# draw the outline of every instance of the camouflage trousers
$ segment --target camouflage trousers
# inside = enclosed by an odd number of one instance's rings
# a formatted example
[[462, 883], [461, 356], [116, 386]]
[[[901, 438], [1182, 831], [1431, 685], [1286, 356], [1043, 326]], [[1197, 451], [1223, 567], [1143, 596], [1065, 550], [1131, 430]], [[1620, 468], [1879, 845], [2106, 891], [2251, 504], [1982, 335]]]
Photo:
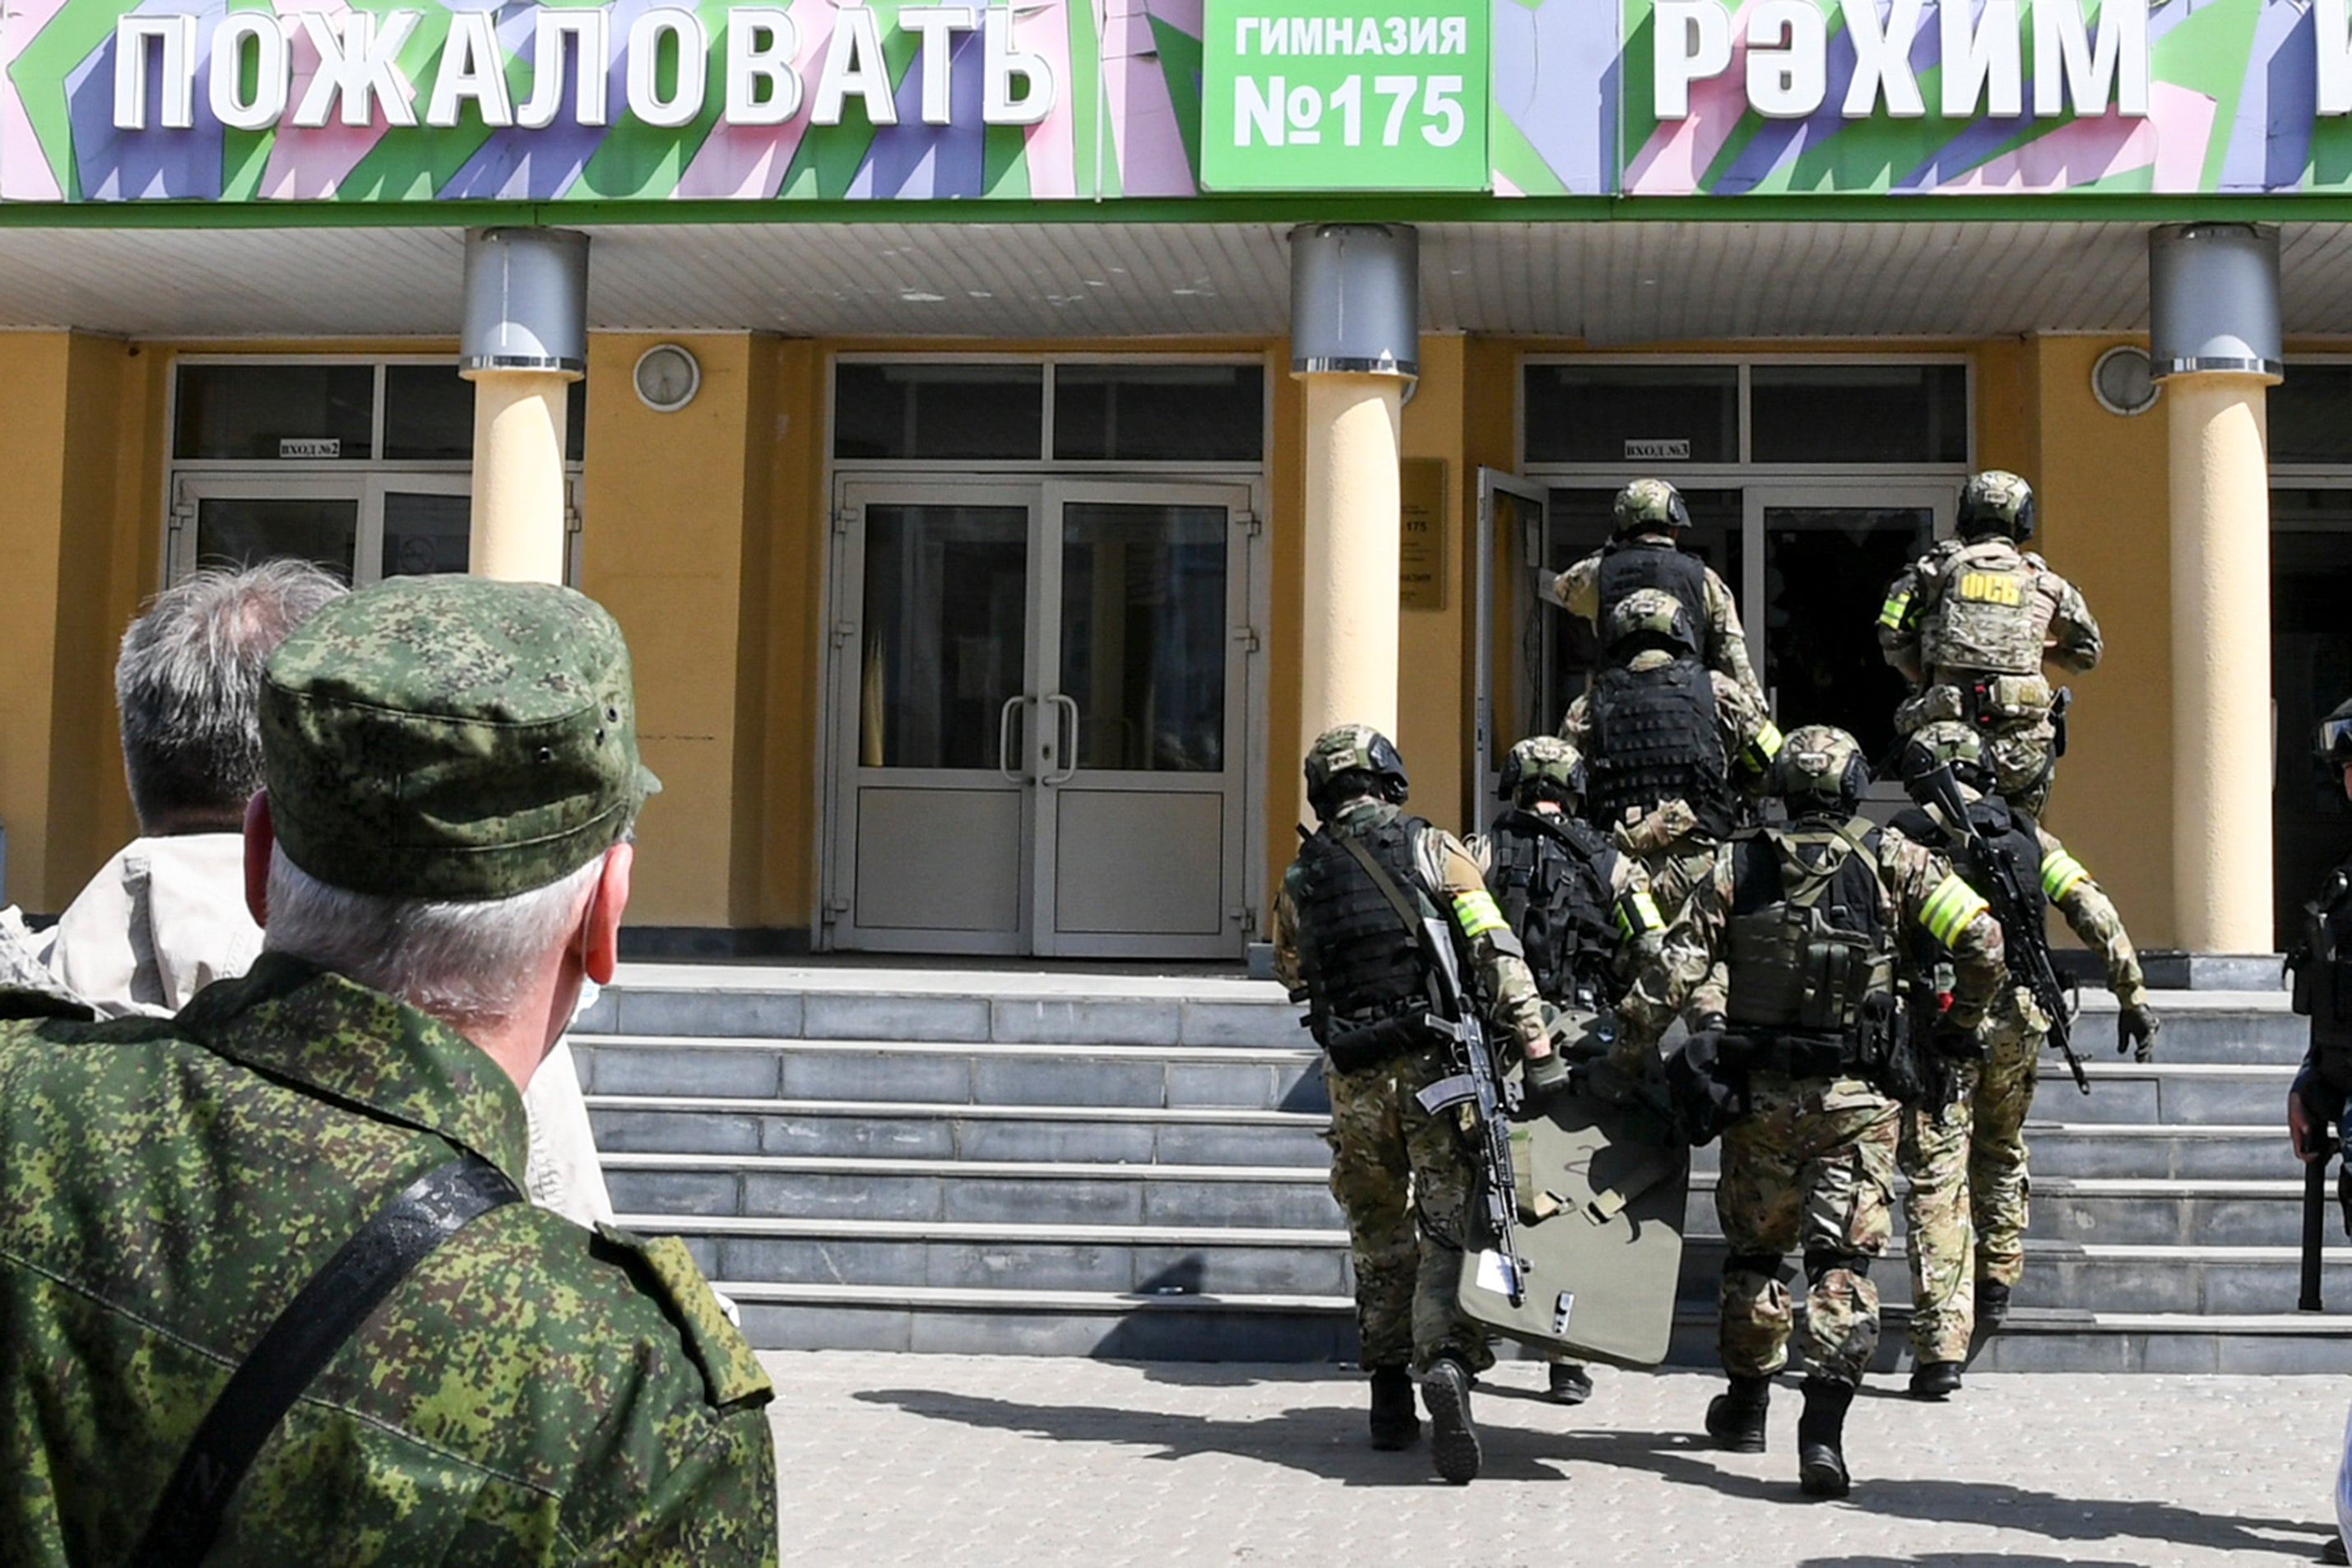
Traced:
[[1325, 1137], [1333, 1151], [1329, 1187], [1346, 1217], [1350, 1238], [1361, 1363], [1368, 1367], [1407, 1364], [1424, 1371], [1441, 1352], [1454, 1355], [1475, 1371], [1493, 1364], [1483, 1331], [1458, 1311], [1457, 1289], [1474, 1173], [1453, 1110], [1433, 1118], [1414, 1100], [1416, 1091], [1447, 1074], [1444, 1052], [1433, 1047], [1355, 1072], [1325, 1068], [1332, 1120]]
[[1910, 1185], [1905, 1200], [1913, 1298], [1910, 1340], [1915, 1360], [1965, 1360], [1974, 1330], [1974, 1285], [1980, 1279], [2014, 1286], [2022, 1276], [2022, 1237], [2029, 1220], [2030, 1179], [2021, 1130], [2031, 1107], [2046, 1029], [2039, 1011], [2012, 989], [2002, 997], [1985, 1026], [1986, 1059], [1955, 1064], [1955, 1098], [1940, 1110], [1914, 1109], [1905, 1113], [1898, 1163]]
[[[2056, 728], [2048, 683], [2040, 677], [2000, 677], [2020, 688], [2020, 700], [1976, 721], [1987, 759], [1994, 769], [1997, 788], [2006, 796], [2028, 790], [2055, 763]], [[1966, 721], [1964, 695], [1957, 685], [1937, 682], [1906, 700], [1897, 708], [1894, 724], [1898, 734], [1907, 736], [1927, 724], [1938, 721]]]
[[1696, 889], [1712, 876], [1717, 843], [1714, 838], [1692, 832], [1657, 847], [1638, 848], [1631, 852], [1649, 875], [1653, 898], [1664, 921], [1671, 926]]
[[1750, 1112], [1726, 1131], [1717, 1195], [1718, 1217], [1728, 1249], [1719, 1296], [1718, 1349], [1727, 1373], [1740, 1377], [1770, 1376], [1786, 1365], [1792, 1326], [1792, 1297], [1780, 1277], [1780, 1260], [1791, 1248], [1802, 1250], [1809, 1284], [1802, 1353], [1811, 1370], [1831, 1381], [1859, 1384], [1879, 1341], [1879, 1296], [1865, 1269], [1888, 1241], [1899, 1117], [1895, 1103], [1858, 1079], [1796, 1079], [1760, 1072], [1750, 1079]]

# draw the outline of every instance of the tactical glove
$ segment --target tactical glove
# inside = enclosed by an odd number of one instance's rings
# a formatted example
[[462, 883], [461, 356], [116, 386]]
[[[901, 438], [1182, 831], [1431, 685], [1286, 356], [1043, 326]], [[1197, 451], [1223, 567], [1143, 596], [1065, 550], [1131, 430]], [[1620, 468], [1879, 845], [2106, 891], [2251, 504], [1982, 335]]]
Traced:
[[2117, 1024], [2117, 1054], [2130, 1051], [2136, 1062], [2145, 1063], [2153, 1060], [2155, 1038], [2161, 1029], [2160, 1021], [2152, 1008], [2143, 1004], [2125, 1006], [2119, 1011]]
[[1948, 1059], [1972, 1059], [1981, 1056], [1981, 1046], [1976, 1026], [1958, 1024], [1948, 1009], [1938, 1016], [1929, 1033], [1929, 1044], [1935, 1055]]
[[1528, 1059], [1525, 1066], [1523, 1082], [1527, 1099], [1531, 1105], [1542, 1105], [1566, 1091], [1570, 1083], [1570, 1068], [1562, 1055], [1556, 1050], [1549, 1055]]

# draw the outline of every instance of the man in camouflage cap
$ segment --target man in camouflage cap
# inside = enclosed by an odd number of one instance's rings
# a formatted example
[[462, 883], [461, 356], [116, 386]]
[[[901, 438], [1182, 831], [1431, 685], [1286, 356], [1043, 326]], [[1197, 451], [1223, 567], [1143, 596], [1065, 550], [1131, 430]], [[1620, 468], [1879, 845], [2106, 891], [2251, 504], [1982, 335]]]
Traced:
[[1959, 493], [1956, 537], [1937, 544], [1889, 584], [1877, 628], [1885, 658], [1913, 683], [1913, 694], [1896, 710], [1895, 730], [1906, 735], [1931, 722], [1958, 721], [1976, 725], [1985, 736], [1986, 756], [2004, 795], [2038, 816], [2060, 751], [2059, 710], [2044, 661], [2078, 673], [2095, 668], [2102, 654], [2101, 633], [2080, 591], [2023, 546], [2035, 530], [2035, 501], [2030, 484], [2016, 474], [1994, 468], [1970, 476]]
[[[0, 1562], [41, 1563], [234, 1562], [773, 1563], [778, 1550], [767, 1378], [678, 1242], [584, 1228], [512, 1198], [525, 1163], [521, 1091], [569, 1019], [582, 982], [610, 978], [631, 875], [630, 826], [654, 782], [638, 763], [629, 660], [617, 626], [591, 600], [552, 586], [436, 577], [395, 579], [334, 601], [288, 638], [268, 663], [260, 706], [266, 790], [247, 811], [246, 882], [266, 949], [249, 974], [206, 987], [175, 1016], [99, 1024], [57, 1016], [0, 1025], [0, 1396], [11, 1411], [0, 1459], [18, 1480], [0, 1499]], [[302, 1377], [280, 1340], [349, 1294], [321, 1268], [390, 1213], [447, 1233]], [[227, 1410], [261, 1411], [268, 1440], [249, 1454], [224, 1445]], [[252, 1403], [252, 1375], [231, 1379], [261, 1345], [262, 1384], [283, 1384], [287, 1408]]]
[[1679, 535], [1691, 522], [1685, 501], [1675, 486], [1662, 479], [1636, 479], [1619, 491], [1612, 505], [1613, 527], [1610, 542], [1557, 574], [1538, 572], [1538, 592], [1549, 601], [1590, 622], [1605, 642], [1615, 606], [1629, 594], [1644, 587], [1664, 591], [1697, 612], [1703, 636], [1701, 651], [1707, 666], [1742, 686], [1759, 708], [1765, 706], [1764, 693], [1753, 670], [1734, 595], [1723, 579], [1702, 561], [1680, 548]]
[[[2022, 1239], [2029, 1217], [2028, 1151], [2022, 1135], [2050, 1025], [2026, 987], [2001, 985], [1982, 1026], [1944, 1068], [1936, 1100], [1906, 1110], [1899, 1163], [1909, 1185], [1905, 1199], [1913, 1296], [1909, 1334], [1916, 1366], [1908, 1386], [1915, 1398], [1941, 1399], [1958, 1390], [1972, 1335], [2000, 1326], [2023, 1268]], [[1985, 852], [2003, 856], [2032, 901], [2022, 916], [2031, 931], [2004, 931], [2009, 944], [2041, 939], [2045, 905], [2054, 905], [2078, 936], [2104, 959], [2108, 984], [2118, 1002], [2117, 1049], [2151, 1061], [2159, 1026], [2135, 950], [2112, 900], [2054, 835], [1992, 792], [1993, 778], [1974, 730], [1945, 721], [1924, 727], [1908, 742], [1928, 760], [1950, 765]], [[1977, 842], [1922, 805], [1896, 814], [1892, 827], [1952, 858], [1961, 874], [1980, 886], [1988, 877]], [[1941, 971], [1950, 957], [1922, 933], [1921, 969]]]
[[1328, 1058], [1325, 1079], [1331, 1104], [1332, 1192], [1348, 1219], [1354, 1264], [1361, 1363], [1371, 1374], [1370, 1438], [1374, 1448], [1403, 1449], [1419, 1435], [1407, 1366], [1420, 1373], [1433, 1426], [1433, 1460], [1444, 1479], [1465, 1485], [1478, 1473], [1482, 1451], [1469, 1410], [1472, 1376], [1494, 1362], [1483, 1330], [1460, 1312], [1456, 1294], [1475, 1173], [1464, 1146], [1465, 1108], [1433, 1115], [1414, 1097], [1451, 1073], [1447, 1043], [1421, 1022], [1433, 1008], [1433, 961], [1400, 905], [1449, 930], [1462, 973], [1475, 973], [1499, 1035], [1524, 1054], [1530, 1093], [1557, 1092], [1567, 1072], [1546, 1036], [1539, 997], [1518, 943], [1463, 844], [1423, 819], [1401, 813], [1409, 784], [1395, 747], [1371, 726], [1348, 723], [1320, 735], [1305, 760], [1308, 800], [1320, 823], [1286, 874], [1275, 910], [1276, 973], [1309, 1009], [1307, 1020]]

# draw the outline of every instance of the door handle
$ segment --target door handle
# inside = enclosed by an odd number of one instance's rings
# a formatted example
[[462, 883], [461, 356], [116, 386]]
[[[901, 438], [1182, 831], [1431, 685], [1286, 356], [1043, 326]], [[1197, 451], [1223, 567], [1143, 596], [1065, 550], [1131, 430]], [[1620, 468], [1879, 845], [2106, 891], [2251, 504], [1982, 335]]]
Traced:
[[[1045, 700], [1055, 710], [1055, 742], [1062, 748], [1061, 766], [1050, 766], [1040, 782], [1047, 785], [1057, 785], [1066, 782], [1077, 770], [1076, 757], [1080, 718], [1078, 706], [1075, 699], [1065, 694], [1056, 694]], [[1067, 715], [1067, 740], [1063, 740], [1061, 716], [1066, 710]]]
[[1026, 770], [1014, 767], [1013, 761], [1014, 721], [1016, 711], [1032, 700], [1024, 693], [1007, 699], [1000, 711], [999, 741], [1000, 744], [999, 766], [1002, 776], [1012, 782], [1024, 782]]

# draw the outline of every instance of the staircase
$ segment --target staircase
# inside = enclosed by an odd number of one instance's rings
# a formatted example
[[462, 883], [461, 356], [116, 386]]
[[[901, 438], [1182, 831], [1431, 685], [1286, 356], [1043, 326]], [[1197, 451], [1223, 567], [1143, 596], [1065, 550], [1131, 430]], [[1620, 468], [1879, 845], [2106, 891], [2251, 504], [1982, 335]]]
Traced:
[[[635, 965], [604, 996], [573, 1037], [614, 1203], [627, 1226], [681, 1236], [763, 1347], [1087, 1354], [1134, 1359], [1330, 1361], [1353, 1354], [1346, 1236], [1327, 1188], [1318, 1058], [1276, 985], [1231, 978], [827, 967], [779, 970]], [[2158, 993], [2163, 1061], [2143, 1067], [2114, 1058], [2112, 1000], [2088, 994], [2079, 1033], [2095, 1092], [2084, 1098], [2052, 1055], [2028, 1129], [2035, 1183], [2027, 1269], [2008, 1328], [1976, 1360], [1981, 1370], [2352, 1371], [2352, 1252], [2332, 1218], [2326, 1289], [2340, 1317], [2295, 1313], [2301, 1182], [2285, 1150], [2282, 1109], [2304, 1032], [2276, 993]], [[1713, 1209], [1717, 1148], [1698, 1152], [1674, 1360], [1712, 1365], [1714, 1281], [1724, 1252]], [[1908, 1287], [1897, 1245], [1874, 1271], [1889, 1310], [1881, 1365], [1897, 1363]]]

